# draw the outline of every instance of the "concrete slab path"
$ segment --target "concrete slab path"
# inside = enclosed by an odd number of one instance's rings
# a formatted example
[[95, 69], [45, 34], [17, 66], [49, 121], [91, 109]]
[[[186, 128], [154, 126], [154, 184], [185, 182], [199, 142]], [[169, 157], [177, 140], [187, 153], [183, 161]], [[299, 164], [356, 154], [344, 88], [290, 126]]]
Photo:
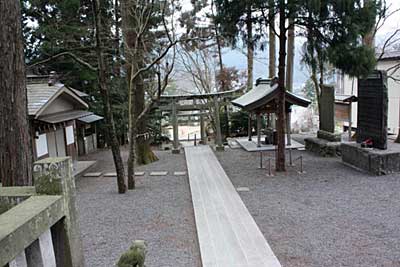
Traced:
[[204, 267], [282, 267], [268, 244], [265, 238], [239, 196], [216, 157], [209, 146], [198, 146], [196, 147], [185, 147], [185, 152], [188, 170], [191, 191], [202, 262]]
[[[236, 138], [235, 141], [244, 149], [249, 152], [268, 151], [272, 151], [276, 150], [276, 146], [274, 145], [269, 145], [261, 144], [261, 147], [257, 147], [257, 137], [252, 137], [252, 141], [249, 141], [247, 137], [239, 137], [241, 138]], [[305, 147], [305, 146], [298, 142], [292, 139], [291, 141], [291, 145], [286, 145], [285, 149], [300, 149]], [[265, 136], [262, 136], [261, 140], [265, 140]], [[286, 136], [285, 138], [285, 142], [287, 142]]]

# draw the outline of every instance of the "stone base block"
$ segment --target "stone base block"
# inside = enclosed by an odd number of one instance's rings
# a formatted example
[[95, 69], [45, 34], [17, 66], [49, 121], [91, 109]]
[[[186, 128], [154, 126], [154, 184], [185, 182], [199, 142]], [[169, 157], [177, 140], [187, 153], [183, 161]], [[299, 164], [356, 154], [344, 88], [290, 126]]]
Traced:
[[218, 146], [218, 144], [215, 148], [216, 151], [220, 152], [224, 151], [224, 146]]
[[305, 146], [306, 150], [316, 153], [321, 156], [326, 157], [331, 157], [340, 156], [341, 152], [340, 148], [341, 148], [340, 144], [342, 143], [338, 142], [331, 142], [325, 139], [317, 138], [313, 137], [315, 138], [306, 138], [305, 141]]
[[174, 149], [176, 148], [172, 149], [172, 154], [180, 154], [180, 148]]
[[400, 172], [400, 151], [372, 149], [373, 148], [363, 148], [357, 143], [344, 143], [341, 145], [342, 155], [342, 161], [345, 163], [375, 175], [384, 175], [392, 173]]
[[341, 140], [341, 134], [337, 133], [333, 133], [322, 130], [319, 130], [317, 133], [317, 137], [323, 139], [324, 139], [331, 142], [340, 142]]

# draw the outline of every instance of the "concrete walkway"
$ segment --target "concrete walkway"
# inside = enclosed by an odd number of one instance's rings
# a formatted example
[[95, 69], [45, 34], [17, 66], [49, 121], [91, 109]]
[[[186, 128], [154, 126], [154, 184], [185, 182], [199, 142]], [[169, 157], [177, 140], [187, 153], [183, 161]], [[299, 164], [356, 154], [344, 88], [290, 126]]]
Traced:
[[[248, 137], [242, 137], [234, 139], [242, 148], [249, 152], [268, 151], [275, 151], [277, 146], [273, 145], [269, 145], [261, 144], [261, 147], [257, 147], [257, 137], [255, 136], [256, 137], [252, 137], [252, 141], [248, 141]], [[288, 149], [301, 149], [305, 148], [305, 146], [298, 142], [292, 139], [291, 140], [291, 145], [286, 145], [285, 148]], [[262, 136], [261, 140], [265, 140], [265, 136]], [[286, 136], [285, 138], [285, 142], [287, 142]]]
[[204, 267], [263, 267], [279, 267], [281, 266], [254, 220], [250, 214], [209, 146], [198, 146], [196, 147], [185, 147], [185, 152], [188, 170], [197, 230], [202, 262]]

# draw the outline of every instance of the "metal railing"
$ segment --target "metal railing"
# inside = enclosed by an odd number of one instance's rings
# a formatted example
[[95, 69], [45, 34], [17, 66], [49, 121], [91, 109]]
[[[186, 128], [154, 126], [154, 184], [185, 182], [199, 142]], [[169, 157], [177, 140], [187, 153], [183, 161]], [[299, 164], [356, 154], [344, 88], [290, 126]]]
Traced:
[[273, 176], [272, 170], [271, 159], [272, 158], [268, 158], [268, 172], [267, 176]]
[[[270, 157], [265, 159], [263, 157], [263, 153], [264, 152], [260, 151], [260, 159], [258, 168], [261, 169], [266, 169], [267, 171], [267, 176], [274, 176], [272, 169], [272, 163], [271, 163], [275, 158]], [[298, 157], [294, 159], [293, 158], [292, 153], [292, 149], [289, 149], [289, 165], [290, 167], [294, 167], [297, 165], [294, 163], [299, 162], [299, 169], [298, 173], [301, 174], [307, 173], [304, 170], [303, 159], [303, 155], [301, 155]], [[264, 167], [263, 164], [264, 161], [267, 161], [267, 166]]]
[[[301, 155], [294, 160], [295, 162], [298, 161], [300, 162], [300, 171], [297, 173], [302, 174], [306, 173], [305, 172], [303, 168], [303, 156]], [[294, 166], [296, 165], [291, 165]]]

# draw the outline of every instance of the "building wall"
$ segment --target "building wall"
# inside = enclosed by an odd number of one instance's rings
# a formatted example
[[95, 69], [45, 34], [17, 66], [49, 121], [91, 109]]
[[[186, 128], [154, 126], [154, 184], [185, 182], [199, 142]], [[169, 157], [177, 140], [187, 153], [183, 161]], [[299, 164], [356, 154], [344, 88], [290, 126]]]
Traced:
[[[33, 150], [34, 159], [36, 160], [48, 157], [57, 157], [70, 156], [74, 162], [76, 161], [78, 156], [77, 153], [77, 144], [75, 120], [60, 124], [55, 128], [51, 125], [43, 126], [39, 128], [35, 128], [32, 124], [33, 130], [33, 134], [32, 138]], [[67, 144], [67, 128], [72, 127], [72, 133], [73, 139], [68, 138], [71, 139], [69, 144]]]
[[[388, 111], [388, 132], [393, 134], [397, 134], [399, 130], [400, 104], [400, 82], [397, 82], [392, 79], [388, 78], [388, 96], [389, 100]], [[344, 78], [344, 95], [350, 95], [352, 94], [357, 95], [357, 78], [350, 78], [347, 74]], [[391, 67], [400, 62], [399, 60], [387, 60], [383, 61], [379, 61], [377, 68], [379, 70], [387, 70]], [[353, 127], [357, 127], [357, 103], [353, 103], [352, 109]], [[400, 79], [400, 69], [393, 73], [390, 71], [387, 73], [398, 79]]]

